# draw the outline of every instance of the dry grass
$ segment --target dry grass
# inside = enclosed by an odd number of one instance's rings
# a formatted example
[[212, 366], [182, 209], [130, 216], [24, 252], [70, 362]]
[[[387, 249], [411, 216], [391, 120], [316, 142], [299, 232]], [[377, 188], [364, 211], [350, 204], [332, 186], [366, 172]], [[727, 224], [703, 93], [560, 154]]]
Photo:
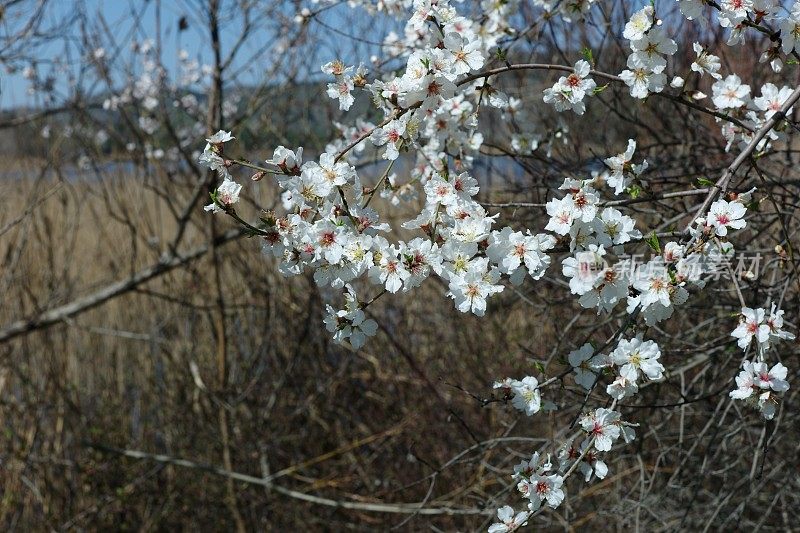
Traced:
[[[262, 454], [273, 472], [334, 452], [338, 452], [284, 476], [279, 482], [299, 490], [346, 499], [411, 503], [422, 500], [428, 488], [424, 478], [456, 453], [502, 432], [502, 409], [486, 409], [445, 381], [485, 395], [487, 376], [518, 374], [526, 364], [526, 351], [552, 342], [556, 324], [509, 297], [504, 305], [509, 309], [481, 321], [455, 312], [441, 285], [433, 281], [417, 296], [402, 296], [376, 311], [385, 332], [358, 354], [332, 344], [320, 326], [323, 313], [320, 291], [310, 278], [283, 279], [259, 252], [257, 243], [246, 239], [224, 246], [221, 271], [228, 354], [227, 380], [217, 380], [216, 295], [211, 254], [57, 326], [15, 339], [3, 346], [2, 397], [4, 492], [0, 523], [53, 530], [68, 524], [95, 529], [126, 524], [195, 527], [211, 524], [222, 530], [229, 528], [224, 482], [203, 472], [130, 461], [86, 447], [88, 442], [161, 453], [209, 464], [222, 464], [218, 409], [221, 405], [229, 415], [233, 468], [238, 471], [260, 476]], [[2, 237], [4, 303], [0, 315], [3, 324], [73, 300], [156, 262], [176, 227], [163, 200], [130, 175], [105, 182], [19, 181], [3, 199], [1, 227], [18, 218], [29, 201], [55, 191]], [[389, 524], [402, 518], [348, 513], [297, 502], [259, 487], [236, 485], [237, 505], [248, 523], [273, 527], [354, 522]], [[439, 474], [430, 505], [451, 500], [458, 506], [475, 505], [498, 486], [472, 459], [464, 466]], [[199, 215], [182, 248], [198, 247], [208, 236], [207, 218]], [[445, 528], [463, 519], [441, 518]]]

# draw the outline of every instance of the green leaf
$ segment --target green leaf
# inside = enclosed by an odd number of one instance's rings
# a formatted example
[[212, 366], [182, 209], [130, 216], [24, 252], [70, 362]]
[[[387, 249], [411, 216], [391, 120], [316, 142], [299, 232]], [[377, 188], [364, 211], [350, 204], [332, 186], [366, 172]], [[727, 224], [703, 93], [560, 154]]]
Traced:
[[628, 187], [627, 191], [629, 195], [632, 199], [635, 199], [639, 197], [643, 191], [642, 190], [638, 185], [634, 184], [633, 184]]
[[595, 95], [600, 93], [604, 91], [610, 84], [606, 84], [604, 85], [595, 87], [593, 90], [593, 94]]
[[714, 181], [713, 183], [710, 179], [703, 177], [697, 178], [697, 182], [701, 185], [705, 187], [710, 187], [714, 185]]
[[655, 229], [651, 234], [651, 235], [646, 238], [645, 241], [654, 251], [660, 254], [661, 253], [661, 249], [659, 240], [656, 234]]
[[582, 56], [592, 65], [594, 65], [594, 62], [593, 53], [591, 49], [587, 47], [584, 47], [581, 51]]

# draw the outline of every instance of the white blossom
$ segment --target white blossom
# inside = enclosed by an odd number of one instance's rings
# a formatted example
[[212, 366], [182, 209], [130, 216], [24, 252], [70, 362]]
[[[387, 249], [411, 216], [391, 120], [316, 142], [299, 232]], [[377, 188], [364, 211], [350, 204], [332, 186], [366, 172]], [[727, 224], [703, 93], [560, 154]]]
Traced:
[[630, 93], [632, 97], [642, 99], [646, 98], [649, 93], [656, 93], [662, 91], [667, 82], [667, 78], [663, 71], [664, 66], [658, 66], [653, 68], [648, 64], [644, 62], [638, 54], [633, 54], [628, 57], [627, 64], [627, 69], [620, 73], [620, 77], [623, 81], [630, 89]]
[[611, 450], [613, 442], [618, 439], [621, 433], [620, 426], [621, 420], [620, 413], [615, 411], [603, 408], [597, 408], [597, 409], [582, 417], [580, 421], [581, 427], [586, 431], [589, 438], [594, 438], [594, 448], [598, 451], [607, 451]]
[[209, 211], [213, 213], [218, 213], [224, 211], [220, 205], [228, 207], [238, 202], [242, 186], [231, 180], [225, 179], [221, 185], [216, 189], [214, 196], [216, 201], [204, 207], [205, 211]]
[[712, 89], [713, 94], [712, 99], [714, 104], [720, 109], [736, 109], [746, 105], [750, 94], [750, 86], [742, 83], [738, 75], [733, 74], [728, 76], [723, 80], [719, 80], [713, 84]]
[[488, 533], [508, 533], [516, 531], [521, 527], [527, 525], [527, 521], [530, 514], [528, 511], [521, 511], [514, 515], [514, 509], [509, 506], [503, 506], [497, 510], [497, 516], [500, 523], [493, 523], [488, 529]]
[[626, 24], [623, 33], [623, 37], [628, 40], [633, 41], [643, 38], [645, 34], [653, 26], [653, 16], [654, 10], [652, 5], [647, 5], [632, 15], [630, 19]]
[[742, 203], [738, 202], [730, 202], [721, 199], [714, 202], [709, 209], [707, 221], [710, 226], [714, 228], [716, 235], [726, 237], [729, 228], [734, 229], [741, 229], [746, 226], [746, 222], [742, 217], [746, 214], [746, 209]]
[[658, 361], [661, 353], [656, 343], [650, 340], [644, 341], [639, 337], [628, 340], [621, 339], [616, 348], [609, 356], [612, 363], [620, 368], [619, 373], [626, 379], [635, 383], [642, 374], [650, 380], [659, 380], [663, 378], [664, 366]]
[[513, 381], [511, 384], [511, 389], [513, 393], [512, 402], [513, 406], [527, 415], [530, 416], [536, 413], [541, 409], [542, 401], [538, 381], [535, 377], [528, 376], [519, 381]]
[[697, 56], [691, 66], [691, 70], [700, 74], [707, 73], [712, 77], [718, 80], [722, 77], [719, 73], [719, 70], [721, 66], [720, 60], [717, 56], [710, 54], [696, 41], [693, 45], [693, 49]]

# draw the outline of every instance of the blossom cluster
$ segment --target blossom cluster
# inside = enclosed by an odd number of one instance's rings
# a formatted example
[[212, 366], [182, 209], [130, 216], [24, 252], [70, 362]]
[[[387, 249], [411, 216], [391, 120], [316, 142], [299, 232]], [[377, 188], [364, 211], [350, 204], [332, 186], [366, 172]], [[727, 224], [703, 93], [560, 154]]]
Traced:
[[516, 484], [517, 491], [528, 501], [526, 509], [515, 514], [512, 506], [505, 506], [499, 509], [497, 514], [500, 521], [490, 526], [489, 532], [501, 532], [512, 531], [525, 524], [530, 517], [544, 507], [555, 508], [559, 507], [566, 497], [564, 482], [567, 476], [576, 469], [582, 473], [587, 483], [593, 478], [604, 479], [608, 473], [608, 465], [602, 460], [601, 453], [611, 451], [614, 442], [621, 437], [626, 444], [635, 439], [635, 433], [630, 423], [622, 421], [620, 413], [612, 409], [598, 408], [581, 416], [580, 425], [585, 435], [577, 447], [567, 442], [558, 451], [558, 465], [554, 466], [549, 460], [535, 451], [529, 460], [524, 460], [515, 466], [512, 478]]
[[737, 339], [738, 346], [746, 351], [755, 340], [757, 357], [755, 361], [745, 360], [742, 364], [742, 370], [736, 378], [736, 388], [730, 392], [730, 397], [739, 400], [745, 400], [759, 410], [765, 419], [773, 419], [780, 396], [773, 393], [782, 393], [789, 389], [789, 384], [786, 380], [788, 369], [779, 362], [770, 369], [766, 362], [766, 355], [773, 342], [781, 340], [793, 340], [795, 335], [784, 329], [783, 311], [777, 309], [773, 302], [769, 312], [762, 308], [755, 309], [742, 307], [739, 324], [730, 335]]
[[627, 69], [620, 74], [620, 78], [629, 86], [630, 95], [635, 98], [644, 99], [651, 93], [661, 92], [666, 84], [667, 78], [664, 72], [667, 66], [666, 58], [673, 55], [677, 50], [677, 44], [667, 34], [663, 26], [655, 23], [653, 6], [649, 5], [634, 14], [626, 25], [622, 36], [628, 40], [632, 52], [627, 58]]
[[[735, 252], [731, 237], [745, 228], [754, 190], [718, 197], [715, 189], [683, 233], [642, 232], [641, 223], [625, 212], [624, 193], [634, 198], [651, 168], [632, 138], [623, 151], [602, 159], [603, 170], [564, 174], [563, 181], [544, 206], [548, 221], [542, 229], [505, 225], [478, 200], [481, 185], [472, 173], [474, 158], [484, 143], [477, 112], [488, 106], [507, 118], [522, 116], [521, 102], [499, 90], [495, 72], [480, 73], [497, 51], [503, 35], [513, 33], [508, 21], [518, 1], [487, 3], [480, 22], [465, 18], [448, 1], [399, 0], [366, 7], [394, 13], [412, 10], [402, 37], [391, 33], [384, 42], [387, 55], [401, 67], [381, 75], [334, 60], [321, 68], [336, 80], [327, 89], [342, 111], [351, 109], [360, 93], [368, 97], [383, 119], [374, 123], [359, 119], [354, 125], [336, 124], [340, 133], [319, 156], [303, 162], [303, 149], [278, 146], [264, 168], [255, 164], [258, 180], [271, 173], [281, 191], [282, 212], [264, 212], [248, 230], [262, 237], [264, 253], [278, 261], [280, 273], [291, 277], [311, 271], [316, 284], [342, 292], [344, 306], [328, 305], [324, 323], [336, 341], [358, 349], [380, 330], [368, 307], [381, 296], [411, 292], [436, 276], [459, 311], [483, 317], [495, 295], [526, 282], [561, 276], [581, 307], [605, 314], [618, 312], [625, 325], [602, 346], [588, 340], [566, 354], [567, 369], [561, 376], [508, 378], [493, 385], [503, 399], [529, 417], [557, 406], [541, 397], [543, 389], [569, 375], [589, 398], [600, 383], [610, 405], [582, 410], [578, 419], [583, 436], [573, 447], [573, 438], [552, 449], [560, 459], [557, 467], [538, 453], [516, 467], [512, 478], [528, 507], [519, 513], [503, 505], [490, 532], [514, 531], [544, 507], [557, 508], [565, 498], [565, 480], [578, 469], [587, 481], [609, 474], [605, 457], [620, 440], [627, 443], [635, 439], [634, 424], [623, 420], [616, 403], [633, 397], [646, 385], [669, 376], [658, 343], [644, 337], [638, 321], [649, 327], [670, 318]], [[603, 78], [626, 85], [628, 94], [637, 100], [675, 88], [674, 99], [700, 101], [707, 97], [687, 85], [710, 77], [713, 108], [702, 108], [718, 119], [729, 145], [754, 142], [754, 133], [784, 108], [793, 91], [766, 82], [757, 98], [735, 73], [723, 77], [720, 59], [693, 42], [694, 61], [686, 75], [667, 80], [671, 58], [679, 49], [651, 4], [635, 12], [621, 32], [630, 47], [626, 71]], [[775, 416], [776, 394], [788, 390], [787, 369], [780, 362], [769, 368], [763, 358], [774, 340], [794, 338], [783, 326], [783, 312], [773, 306], [771, 310], [742, 308], [742, 322], [732, 334], [745, 351], [755, 340], [759, 359], [745, 362], [730, 397], [755, 402], [765, 417]], [[585, 114], [588, 97], [600, 93], [590, 57], [556, 69], [565, 72], [541, 97], [556, 110]], [[222, 131], [210, 137], [199, 161], [223, 178], [206, 209], [240, 218], [235, 207], [241, 190], [228, 169], [241, 163], [224, 155], [233, 133]], [[729, 44], [738, 44], [752, 13], [797, 33], [798, 6], [785, 18], [770, 1], [722, 2], [716, 21], [730, 32]], [[394, 238], [397, 227], [370, 205], [377, 194], [390, 206], [420, 198], [413, 217], [400, 225], [412, 238]], [[520, 129], [513, 134], [510, 145], [519, 154], [530, 154], [564, 136], [562, 131], [544, 135]], [[579, 17], [596, 2], [541, 2], [551, 16]], [[376, 161], [388, 166], [377, 180], [362, 178], [357, 164], [371, 143]], [[689, 20], [703, 20], [706, 1], [681, 0], [680, 9]], [[390, 170], [405, 153], [414, 165], [405, 180]], [[631, 248], [648, 246], [650, 259], [637, 265], [629, 264]], [[761, 151], [782, 134], [774, 130], [755, 144]], [[630, 324], [638, 334], [625, 335]]]

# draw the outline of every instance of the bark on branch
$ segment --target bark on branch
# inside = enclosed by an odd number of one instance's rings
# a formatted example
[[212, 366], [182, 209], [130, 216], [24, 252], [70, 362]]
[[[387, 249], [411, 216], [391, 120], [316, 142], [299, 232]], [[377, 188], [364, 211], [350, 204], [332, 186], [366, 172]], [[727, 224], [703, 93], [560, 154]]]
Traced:
[[112, 283], [93, 293], [68, 303], [43, 312], [33, 317], [13, 322], [0, 330], [0, 344], [17, 337], [38, 330], [43, 329], [98, 306], [114, 298], [130, 291], [142, 284], [201, 257], [211, 250], [212, 246], [220, 246], [246, 235], [246, 229], [234, 229], [227, 232], [214, 239], [212, 243], [203, 245], [185, 254], [174, 254], [165, 256], [156, 263], [132, 275], [126, 279]]

